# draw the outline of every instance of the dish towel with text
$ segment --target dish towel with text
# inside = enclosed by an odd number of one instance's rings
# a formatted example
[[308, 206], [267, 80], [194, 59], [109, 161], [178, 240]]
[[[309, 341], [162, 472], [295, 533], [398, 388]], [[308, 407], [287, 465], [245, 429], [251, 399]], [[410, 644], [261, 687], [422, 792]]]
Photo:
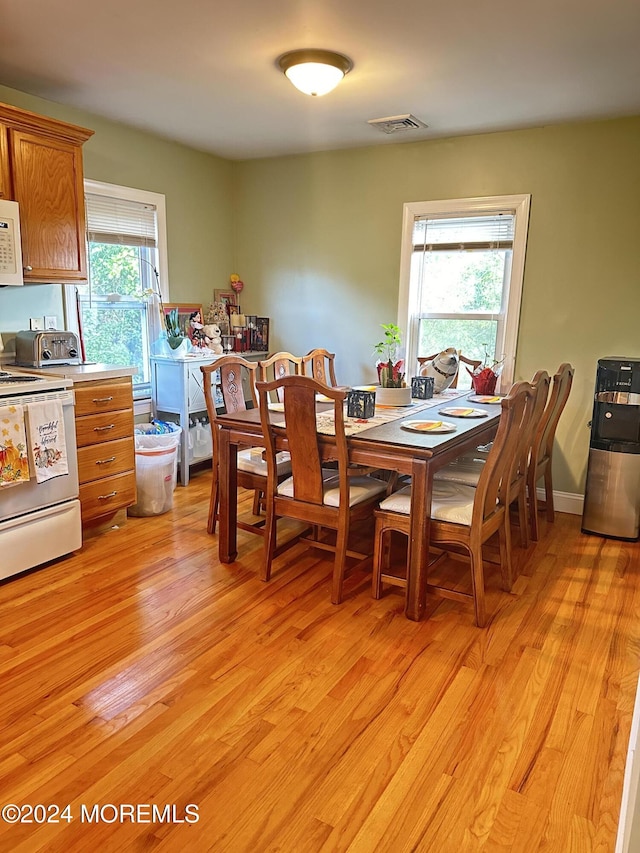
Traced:
[[0, 487], [10, 486], [28, 481], [30, 478], [24, 417], [24, 408], [20, 405], [10, 405], [0, 407]]
[[47, 400], [28, 404], [28, 433], [29, 453], [33, 463], [37, 483], [41, 483], [56, 477], [68, 474], [67, 452], [65, 439], [62, 404], [60, 400]]

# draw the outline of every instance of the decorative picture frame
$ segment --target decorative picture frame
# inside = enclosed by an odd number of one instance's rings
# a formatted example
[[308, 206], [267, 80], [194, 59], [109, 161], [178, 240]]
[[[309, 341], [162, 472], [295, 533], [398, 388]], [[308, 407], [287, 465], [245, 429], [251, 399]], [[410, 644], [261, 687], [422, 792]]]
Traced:
[[267, 352], [269, 348], [269, 318], [265, 317], [256, 317], [256, 325], [255, 329], [251, 329], [251, 334], [249, 346], [251, 350], [258, 351], [263, 351]]
[[222, 335], [229, 334], [230, 330], [229, 318], [229, 314], [226, 303], [215, 301], [210, 304], [210, 305], [205, 317], [206, 323], [211, 324], [216, 324], [219, 326]]
[[188, 333], [191, 314], [195, 311], [199, 311], [202, 320], [202, 305], [194, 303], [164, 303], [163, 308], [164, 316], [166, 316], [174, 309], [178, 309], [178, 324], [185, 337], [189, 337]]
[[[214, 292], [214, 302], [222, 302], [227, 308], [227, 312], [231, 313], [228, 307], [233, 306], [235, 310], [237, 307], [237, 294], [233, 291], [226, 291], [215, 289]], [[234, 313], [238, 313], [236, 309]]]

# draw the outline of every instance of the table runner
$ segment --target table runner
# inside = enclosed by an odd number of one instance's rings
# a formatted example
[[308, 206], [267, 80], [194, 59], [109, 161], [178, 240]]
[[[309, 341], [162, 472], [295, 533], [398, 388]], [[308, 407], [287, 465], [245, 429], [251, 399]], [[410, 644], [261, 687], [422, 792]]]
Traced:
[[[465, 391], [458, 389], [448, 389], [436, 395], [430, 399], [422, 401], [413, 401], [410, 406], [394, 407], [384, 407], [376, 406], [374, 417], [366, 420], [351, 418], [344, 416], [345, 435], [350, 436], [395, 420], [415, 414], [431, 407], [448, 403], [453, 399], [471, 393], [470, 388]], [[334, 411], [327, 411], [318, 414], [316, 418], [318, 434], [335, 435], [334, 416]]]

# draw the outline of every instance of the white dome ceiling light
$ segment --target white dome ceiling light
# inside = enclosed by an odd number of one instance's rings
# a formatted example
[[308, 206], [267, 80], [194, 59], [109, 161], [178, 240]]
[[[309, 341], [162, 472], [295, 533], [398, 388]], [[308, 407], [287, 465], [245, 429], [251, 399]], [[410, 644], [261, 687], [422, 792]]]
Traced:
[[327, 50], [317, 49], [303, 49], [287, 52], [278, 59], [278, 65], [294, 86], [304, 93], [313, 96], [320, 96], [332, 91], [353, 67], [352, 61], [344, 55]]

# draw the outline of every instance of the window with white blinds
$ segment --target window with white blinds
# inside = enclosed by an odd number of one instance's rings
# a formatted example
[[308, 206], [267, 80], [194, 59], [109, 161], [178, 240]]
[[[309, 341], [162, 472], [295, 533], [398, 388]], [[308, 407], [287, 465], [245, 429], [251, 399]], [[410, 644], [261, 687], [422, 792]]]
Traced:
[[[453, 347], [469, 358], [483, 361], [504, 360], [504, 383], [512, 381], [516, 349], [528, 216], [529, 196], [516, 196], [405, 204], [398, 324], [407, 329], [407, 354], [409, 373], [417, 372], [417, 359]], [[470, 377], [460, 372], [458, 387], [470, 386]]]
[[482, 214], [475, 216], [425, 217], [417, 217], [414, 222], [414, 251], [443, 251], [460, 250], [465, 251], [495, 249], [509, 249], [513, 248], [514, 223], [515, 217], [512, 212], [507, 211], [496, 214]]
[[133, 366], [138, 370], [133, 379], [135, 399], [150, 398], [150, 345], [160, 334], [159, 295], [166, 301], [168, 294], [164, 281], [163, 263], [166, 259], [164, 196], [154, 193], [90, 181], [85, 181], [89, 270], [89, 287], [77, 289], [78, 322], [87, 360], [121, 366]]
[[94, 242], [156, 248], [157, 238], [156, 205], [142, 203], [127, 199], [116, 198], [90, 193], [85, 195], [86, 203], [88, 241]]

